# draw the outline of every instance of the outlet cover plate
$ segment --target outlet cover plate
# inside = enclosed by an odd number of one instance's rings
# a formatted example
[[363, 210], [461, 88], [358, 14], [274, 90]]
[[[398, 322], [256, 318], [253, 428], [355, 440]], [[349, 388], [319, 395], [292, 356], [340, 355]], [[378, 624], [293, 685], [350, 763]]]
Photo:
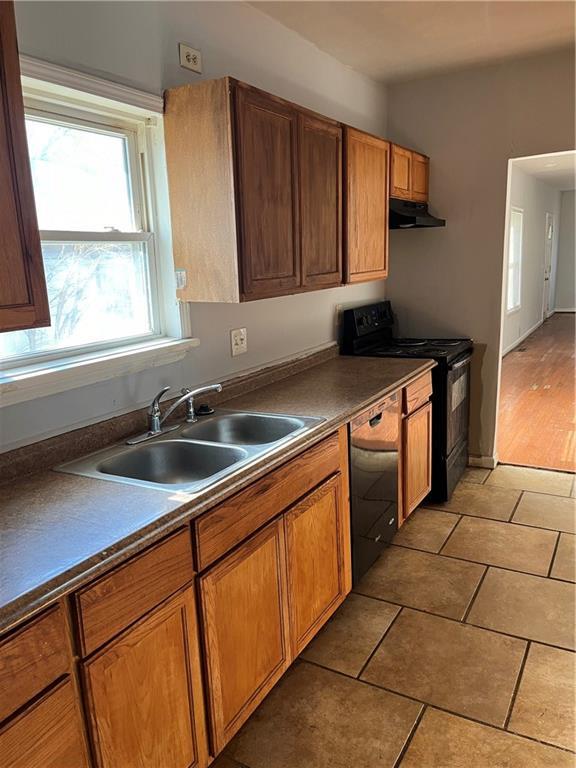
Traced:
[[186, 44], [180, 43], [179, 46], [179, 52], [180, 64], [181, 66], [199, 74], [202, 74], [202, 55], [200, 51]]
[[231, 343], [231, 351], [233, 357], [247, 352], [247, 328], [232, 329], [230, 333]]

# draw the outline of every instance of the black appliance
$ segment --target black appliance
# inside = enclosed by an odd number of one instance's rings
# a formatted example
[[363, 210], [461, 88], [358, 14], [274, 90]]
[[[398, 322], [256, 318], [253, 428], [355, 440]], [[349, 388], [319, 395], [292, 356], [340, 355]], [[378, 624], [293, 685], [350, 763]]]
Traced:
[[362, 576], [378, 558], [382, 550], [392, 539], [397, 530], [398, 506], [398, 471], [400, 436], [400, 399], [397, 392], [370, 408], [354, 419], [350, 426], [350, 475], [353, 584], [357, 583]]
[[418, 228], [444, 227], [446, 224], [446, 220], [434, 216], [429, 212], [427, 204], [405, 200], [397, 198], [391, 198], [389, 202], [389, 229]]
[[341, 354], [384, 357], [408, 357], [434, 359], [438, 365], [432, 370], [432, 489], [426, 500], [440, 502], [449, 499], [467, 464], [468, 452], [468, 440], [470, 365], [473, 351], [473, 341], [469, 338], [440, 339], [428, 338], [398, 338], [393, 335], [394, 319], [390, 301], [383, 302], [347, 310], [343, 314]]

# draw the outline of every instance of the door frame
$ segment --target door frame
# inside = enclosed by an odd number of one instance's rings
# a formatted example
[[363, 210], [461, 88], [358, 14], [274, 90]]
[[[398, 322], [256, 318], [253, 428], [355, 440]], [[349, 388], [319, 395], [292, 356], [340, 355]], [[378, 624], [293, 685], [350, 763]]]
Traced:
[[[546, 212], [545, 217], [545, 235], [544, 248], [543, 271], [543, 287], [542, 310], [542, 321], [544, 321], [556, 312], [553, 305], [554, 301], [556, 272], [555, 258], [554, 260], [557, 234], [556, 223], [556, 215], [550, 212]], [[546, 257], [548, 246], [550, 242], [550, 270], [548, 276], [548, 280], [546, 280]], [[548, 239], [548, 234], [550, 225], [552, 228], [552, 237]], [[546, 283], [548, 283], [548, 290], [546, 290]]]
[[[517, 157], [510, 157], [507, 162], [507, 175], [505, 205], [505, 213], [501, 269], [501, 297], [498, 348], [496, 395], [494, 414], [494, 425], [492, 455], [482, 457], [477, 465], [493, 469], [499, 463], [498, 454], [499, 414], [501, 394], [502, 365], [503, 355], [504, 325], [506, 314], [506, 302], [508, 258], [507, 253], [509, 239], [510, 215], [512, 207], [510, 204], [513, 166], [516, 161], [537, 158], [552, 158], [569, 154], [574, 154], [574, 150], [569, 150]], [[555, 283], [554, 243], [553, 241], [552, 256], [553, 264], [552, 269]], [[558, 235], [556, 230], [554, 237], [556, 239]]]

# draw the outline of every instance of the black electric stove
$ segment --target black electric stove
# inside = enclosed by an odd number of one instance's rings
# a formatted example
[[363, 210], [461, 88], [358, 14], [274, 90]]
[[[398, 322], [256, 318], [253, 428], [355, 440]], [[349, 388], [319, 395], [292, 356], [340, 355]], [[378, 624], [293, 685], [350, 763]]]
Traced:
[[394, 315], [389, 301], [347, 310], [343, 314], [341, 354], [350, 355], [434, 359], [438, 365], [432, 370], [432, 489], [427, 501], [447, 501], [467, 465], [468, 445], [470, 366], [474, 343], [468, 338], [403, 338], [394, 336]]

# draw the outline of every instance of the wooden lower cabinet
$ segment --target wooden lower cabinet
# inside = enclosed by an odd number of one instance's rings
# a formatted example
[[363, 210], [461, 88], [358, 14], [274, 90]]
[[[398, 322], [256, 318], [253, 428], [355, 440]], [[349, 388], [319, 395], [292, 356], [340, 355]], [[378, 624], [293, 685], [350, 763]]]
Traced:
[[285, 514], [288, 585], [292, 647], [294, 656], [298, 655], [343, 600], [346, 594], [345, 579], [345, 549], [347, 520], [344, 514], [342, 500], [341, 475], [339, 474], [327, 481]]
[[291, 663], [344, 599], [350, 588], [350, 538], [347, 497], [342, 473], [332, 476], [200, 577], [200, 587], [205, 658], [207, 673], [206, 688], [209, 704], [213, 753], [218, 754], [264, 698]]
[[79, 711], [72, 682], [68, 679], [61, 683], [0, 730], [0, 761], [3, 768], [89, 768]]
[[203, 768], [208, 762], [194, 594], [193, 588], [189, 587], [130, 628], [84, 664], [83, 670], [97, 765], [101, 768]]
[[200, 578], [200, 588], [207, 674], [206, 688], [210, 712], [212, 744], [215, 755], [220, 752], [285, 671], [291, 660], [290, 648], [283, 518], [276, 520], [254, 536]]
[[417, 410], [407, 416], [403, 420], [403, 517], [407, 517], [429, 493], [431, 489], [431, 473], [432, 405], [428, 401]]

